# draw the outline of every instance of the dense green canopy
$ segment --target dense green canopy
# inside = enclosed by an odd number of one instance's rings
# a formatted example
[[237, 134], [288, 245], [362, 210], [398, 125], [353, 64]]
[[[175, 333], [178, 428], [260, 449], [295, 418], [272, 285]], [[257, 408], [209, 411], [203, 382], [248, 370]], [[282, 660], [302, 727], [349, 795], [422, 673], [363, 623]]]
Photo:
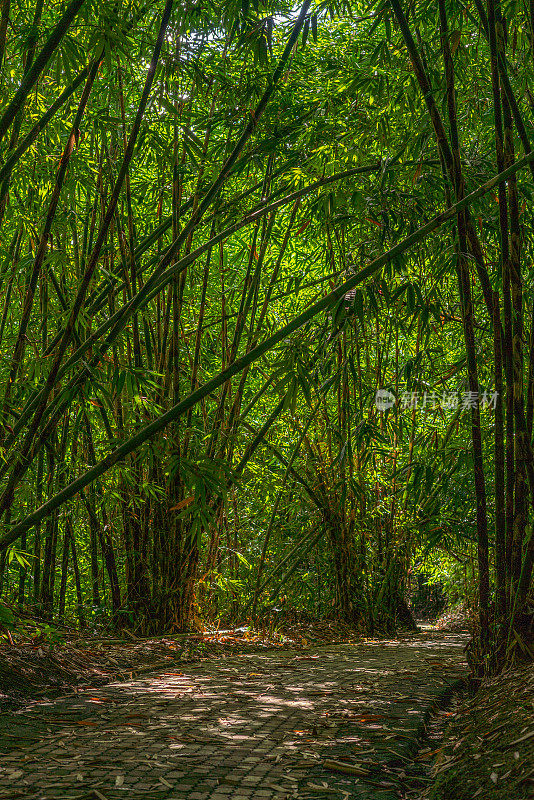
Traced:
[[297, 9], [281, 2], [118, 2], [24, 3], [2, 0], [0, 27], [0, 257], [1, 483], [0, 584], [5, 600], [53, 619], [76, 614], [80, 625], [105, 619], [143, 631], [182, 630], [203, 619], [264, 613], [281, 601], [314, 614], [336, 613], [366, 630], [411, 623], [406, 598], [417, 569], [453, 587], [479, 610], [478, 659], [490, 667], [529, 653], [532, 629], [533, 536], [534, 297], [532, 286], [534, 6], [478, 0], [305, 4]]

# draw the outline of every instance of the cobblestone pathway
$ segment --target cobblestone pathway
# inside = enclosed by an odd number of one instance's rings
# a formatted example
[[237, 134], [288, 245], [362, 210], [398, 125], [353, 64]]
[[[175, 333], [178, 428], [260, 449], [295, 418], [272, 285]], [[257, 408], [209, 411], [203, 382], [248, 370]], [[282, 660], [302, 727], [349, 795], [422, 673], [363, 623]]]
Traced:
[[[464, 636], [426, 632], [396, 641], [372, 641], [354, 645], [340, 645], [306, 651], [268, 651], [177, 666], [175, 670], [125, 683], [113, 684], [50, 702], [38, 702], [19, 712], [4, 715], [0, 725], [0, 798], [31, 798], [37, 800], [115, 800], [121, 798], [212, 800], [264, 800], [346, 798], [385, 800], [401, 796], [387, 763], [402, 764], [420, 731], [424, 714], [440, 694], [464, 672], [463, 654]], [[344, 774], [324, 764], [325, 760], [344, 761], [362, 775]]]

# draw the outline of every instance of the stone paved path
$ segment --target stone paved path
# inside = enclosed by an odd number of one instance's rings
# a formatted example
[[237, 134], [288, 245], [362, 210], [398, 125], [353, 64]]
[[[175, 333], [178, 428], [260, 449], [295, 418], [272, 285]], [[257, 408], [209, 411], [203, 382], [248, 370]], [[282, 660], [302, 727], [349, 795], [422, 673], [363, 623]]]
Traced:
[[[119, 683], [49, 702], [38, 702], [19, 712], [2, 715], [0, 731], [0, 798], [47, 800], [115, 800], [121, 798], [211, 800], [323, 800], [327, 798], [381, 800], [402, 796], [387, 763], [402, 765], [419, 734], [424, 715], [439, 695], [464, 673], [463, 636], [425, 631], [398, 641], [370, 641], [355, 645], [338, 645], [307, 651], [268, 651], [178, 666], [175, 670], [125, 683]], [[359, 777], [325, 769], [324, 759], [343, 760], [368, 772]]]

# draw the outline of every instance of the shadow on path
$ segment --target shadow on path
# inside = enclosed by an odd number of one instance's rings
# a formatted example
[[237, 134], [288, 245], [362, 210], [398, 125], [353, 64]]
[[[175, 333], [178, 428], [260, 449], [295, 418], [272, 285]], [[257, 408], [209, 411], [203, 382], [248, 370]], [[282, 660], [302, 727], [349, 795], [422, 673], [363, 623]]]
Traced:
[[[415, 747], [425, 717], [435, 701], [465, 673], [463, 650], [466, 636], [428, 630], [396, 640], [377, 640], [298, 651], [273, 651], [214, 659], [125, 683], [112, 684], [51, 702], [39, 701], [15, 713], [3, 715], [0, 730], [0, 798], [31, 798], [37, 800], [115, 800], [119, 798], [211, 800], [359, 798], [363, 800], [386, 800], [399, 797], [399, 773], [386, 769], [389, 762], [401, 763]], [[324, 764], [325, 760], [348, 763], [360, 775], [346, 774]]]

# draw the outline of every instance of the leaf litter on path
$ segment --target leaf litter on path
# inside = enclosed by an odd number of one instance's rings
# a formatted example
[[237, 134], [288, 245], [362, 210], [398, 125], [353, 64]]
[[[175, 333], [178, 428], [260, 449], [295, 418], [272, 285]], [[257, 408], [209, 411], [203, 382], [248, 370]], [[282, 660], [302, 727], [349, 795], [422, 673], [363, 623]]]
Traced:
[[[295, 661], [296, 653], [259, 651], [182, 666], [179, 671], [166, 669], [147, 677], [103, 687], [50, 703], [37, 704], [24, 716], [29, 724], [42, 717], [51, 731], [43, 737], [39, 753], [30, 756], [25, 768], [29, 777], [55, 800], [65, 800], [83, 786], [112, 800], [120, 796], [155, 798], [186, 790], [185, 781], [194, 776], [197, 793], [212, 791], [205, 781], [214, 780], [232, 787], [229, 798], [251, 784], [243, 783], [247, 764], [260, 781], [254, 785], [268, 788], [275, 798], [305, 796], [312, 784], [343, 799], [356, 783], [382, 790], [395, 788], [403, 779], [402, 767], [394, 768], [391, 761], [402, 762], [403, 755], [387, 747], [387, 736], [404, 735], [409, 748], [422, 714], [444, 682], [440, 676], [433, 676], [427, 686], [427, 668], [419, 657], [419, 638], [412, 641], [391, 643], [385, 648], [377, 641], [323, 648]], [[463, 668], [462, 640], [454, 640], [458, 672]], [[35, 776], [46, 756], [50, 760], [46, 777]], [[354, 691], [372, 693], [362, 706]], [[424, 641], [424, 652], [432, 653], [433, 641]], [[51, 756], [66, 758], [55, 767]], [[420, 682], [409, 680], [419, 670]], [[262, 757], [253, 756], [257, 747], [262, 750]]]

